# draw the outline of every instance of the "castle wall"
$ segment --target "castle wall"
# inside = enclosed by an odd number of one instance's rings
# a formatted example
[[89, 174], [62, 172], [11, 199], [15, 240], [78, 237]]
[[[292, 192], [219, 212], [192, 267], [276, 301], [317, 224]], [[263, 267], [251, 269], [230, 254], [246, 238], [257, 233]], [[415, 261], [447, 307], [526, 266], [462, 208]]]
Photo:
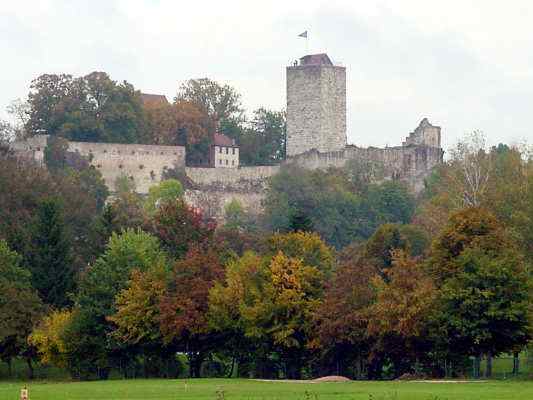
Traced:
[[346, 146], [346, 71], [344, 67], [329, 65], [313, 64], [288, 67], [286, 71], [287, 75], [287, 156], [289, 157], [315, 149], [322, 153], [341, 150]]
[[255, 214], [262, 212], [262, 203], [269, 178], [276, 174], [279, 170], [280, 166], [257, 166], [255, 167], [243, 167], [231, 169], [203, 168], [186, 168], [186, 174], [194, 184], [194, 189], [186, 190], [185, 197], [188, 202], [202, 209], [206, 216], [220, 218], [224, 215], [224, 206], [234, 199], [238, 200], [246, 211]]
[[160, 182], [164, 170], [185, 166], [185, 148], [181, 146], [165, 146], [129, 144], [92, 143], [84, 142], [69, 142], [69, 151], [76, 152], [83, 156], [88, 157], [92, 165], [101, 172], [106, 184], [111, 191], [115, 191], [115, 182], [118, 177], [125, 176], [134, 181], [137, 192], [143, 194], [148, 193], [150, 186]]

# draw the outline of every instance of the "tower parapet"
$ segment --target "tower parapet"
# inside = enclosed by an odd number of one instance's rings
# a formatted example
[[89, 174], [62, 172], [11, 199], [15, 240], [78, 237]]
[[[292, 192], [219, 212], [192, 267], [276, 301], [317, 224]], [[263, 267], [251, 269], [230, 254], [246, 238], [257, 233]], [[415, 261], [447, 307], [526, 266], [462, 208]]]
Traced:
[[333, 64], [327, 54], [314, 54], [302, 57], [299, 62], [292, 66], [287, 67], [287, 156], [289, 157], [315, 149], [321, 153], [344, 150], [346, 142], [346, 68], [342, 66], [337, 66]]

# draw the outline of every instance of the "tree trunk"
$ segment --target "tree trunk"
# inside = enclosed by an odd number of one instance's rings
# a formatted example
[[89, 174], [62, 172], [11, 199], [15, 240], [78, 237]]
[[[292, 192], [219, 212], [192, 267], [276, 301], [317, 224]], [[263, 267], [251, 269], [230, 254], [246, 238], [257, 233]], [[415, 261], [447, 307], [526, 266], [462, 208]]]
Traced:
[[476, 356], [474, 359], [473, 366], [473, 375], [474, 379], [478, 379], [480, 376], [480, 370], [481, 358], [480, 356]]
[[485, 374], [485, 378], [491, 378], [492, 376], [492, 355], [489, 351], [486, 356], [486, 365]]
[[28, 379], [31, 380], [34, 378], [34, 369], [32, 363], [32, 361], [30, 357], [26, 358], [26, 360], [28, 368]]
[[513, 355], [513, 369], [512, 374], [514, 375], [518, 375], [519, 373], [520, 363], [519, 354], [518, 352], [514, 352]]
[[9, 357], [6, 361], [8, 368], [8, 377], [11, 378], [12, 378], [12, 359], [10, 358]]
[[231, 367], [227, 377], [230, 378], [232, 377], [234, 371], [235, 363], [236, 359], [235, 361], [235, 356], [232, 357]]

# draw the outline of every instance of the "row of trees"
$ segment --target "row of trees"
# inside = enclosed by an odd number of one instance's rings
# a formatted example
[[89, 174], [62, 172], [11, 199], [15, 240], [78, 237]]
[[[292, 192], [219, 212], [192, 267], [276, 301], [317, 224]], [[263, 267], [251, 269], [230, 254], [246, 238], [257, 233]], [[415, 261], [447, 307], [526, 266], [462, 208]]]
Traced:
[[120, 82], [113, 81], [105, 72], [95, 72], [76, 78], [67, 74], [45, 74], [32, 81], [27, 101], [13, 103], [9, 110], [15, 122], [11, 124], [0, 120], [0, 142], [38, 134], [45, 134], [74, 141], [121, 143], [137, 143], [186, 146], [187, 162], [191, 164], [200, 164], [206, 161], [215, 130], [220, 131], [235, 139], [241, 148], [242, 163], [250, 165], [267, 165], [281, 161], [285, 154], [285, 113], [258, 108], [247, 122], [240, 94], [231, 86], [206, 79], [188, 80], [179, 87], [172, 103], [157, 101], [147, 101], [143, 103], [141, 93], [126, 81]]
[[4, 151], [0, 160], [0, 182], [7, 190], [0, 192], [0, 312], [0, 355], [5, 362], [21, 356], [31, 366], [36, 359], [64, 368], [77, 378], [106, 378], [114, 370], [128, 376], [177, 376], [180, 372], [179, 354], [186, 355], [190, 376], [227, 375], [294, 378], [335, 373], [362, 378], [382, 378], [410, 374], [440, 376], [465, 374], [470, 357], [493, 357], [505, 352], [519, 352], [530, 340], [530, 234], [532, 165], [526, 152], [504, 146], [486, 149], [478, 134], [458, 146], [450, 161], [435, 171], [420, 199], [415, 199], [399, 182], [373, 183], [367, 170], [352, 164], [341, 170], [311, 171], [283, 169], [270, 183], [263, 216], [249, 214], [235, 201], [227, 206], [225, 223], [221, 226], [184, 202], [181, 182], [169, 179], [152, 188], [147, 198], [138, 197], [127, 184], [121, 185], [115, 197], [104, 206], [105, 193], [98, 172], [81, 162], [60, 164], [50, 155], [47, 170], [25, 163]]

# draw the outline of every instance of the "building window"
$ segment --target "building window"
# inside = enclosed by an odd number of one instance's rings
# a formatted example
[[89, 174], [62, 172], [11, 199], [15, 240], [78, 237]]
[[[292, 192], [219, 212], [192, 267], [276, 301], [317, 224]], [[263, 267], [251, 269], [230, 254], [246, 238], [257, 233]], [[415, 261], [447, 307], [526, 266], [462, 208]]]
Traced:
[[220, 158], [219, 160], [219, 164], [222, 164], [222, 160]]
[[232, 154], [235, 155], [235, 148], [232, 148]]
[[232, 166], [234, 166], [234, 160], [232, 160]]
[[227, 166], [228, 164], [228, 160], [226, 158], [225, 163]]
[[229, 148], [226, 147], [226, 154], [229, 154]]
[[219, 149], [219, 153], [222, 153], [222, 147], [217, 148]]

